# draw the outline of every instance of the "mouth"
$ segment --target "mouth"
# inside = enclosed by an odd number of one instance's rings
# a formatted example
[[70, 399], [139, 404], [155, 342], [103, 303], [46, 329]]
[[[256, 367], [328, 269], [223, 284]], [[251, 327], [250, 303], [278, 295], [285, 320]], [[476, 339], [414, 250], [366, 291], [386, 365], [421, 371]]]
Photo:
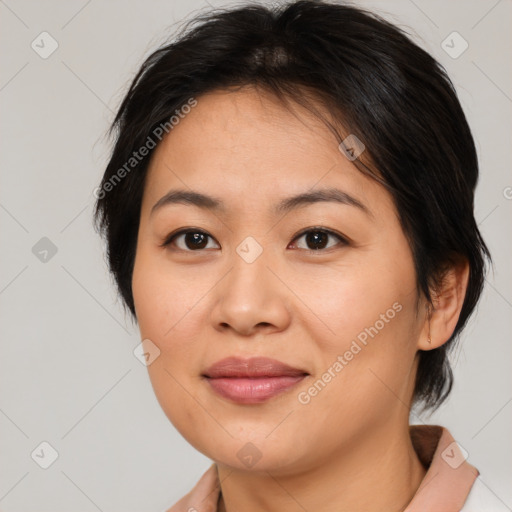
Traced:
[[257, 357], [248, 359], [232, 357], [217, 362], [201, 375], [208, 383], [213, 391], [224, 398], [240, 404], [255, 404], [264, 402], [292, 388], [309, 375], [305, 370], [292, 367], [274, 359]]

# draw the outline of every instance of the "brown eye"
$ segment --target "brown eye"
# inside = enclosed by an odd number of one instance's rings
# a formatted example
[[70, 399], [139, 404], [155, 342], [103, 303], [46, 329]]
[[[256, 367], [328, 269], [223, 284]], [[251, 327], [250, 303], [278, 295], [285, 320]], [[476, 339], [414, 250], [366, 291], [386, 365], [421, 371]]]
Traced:
[[[326, 248], [329, 249], [341, 243], [341, 245], [347, 245], [348, 243], [346, 239], [340, 235], [329, 230], [317, 228], [314, 228], [304, 232], [294, 239], [297, 240], [304, 238], [306, 247], [298, 247], [310, 251], [318, 251]], [[339, 242], [329, 245], [329, 238], [335, 238]]]
[[212, 237], [208, 234], [199, 230], [189, 229], [187, 230], [183, 230], [168, 237], [162, 246], [168, 246], [174, 243], [178, 249], [185, 251], [196, 251], [212, 247], [208, 247], [208, 239]]
[[[190, 228], [186, 230], [182, 230], [170, 235], [161, 245], [162, 247], [174, 245], [179, 250], [190, 252], [200, 251], [204, 249], [220, 248], [213, 246], [209, 246], [209, 239], [213, 240], [213, 237], [204, 231]], [[306, 247], [298, 247], [309, 251], [321, 251], [326, 249], [330, 249], [339, 245], [344, 246], [349, 244], [346, 238], [339, 234], [327, 229], [319, 228], [311, 228], [297, 236], [294, 240], [299, 240], [304, 237]], [[330, 242], [330, 239], [334, 239], [334, 243]]]

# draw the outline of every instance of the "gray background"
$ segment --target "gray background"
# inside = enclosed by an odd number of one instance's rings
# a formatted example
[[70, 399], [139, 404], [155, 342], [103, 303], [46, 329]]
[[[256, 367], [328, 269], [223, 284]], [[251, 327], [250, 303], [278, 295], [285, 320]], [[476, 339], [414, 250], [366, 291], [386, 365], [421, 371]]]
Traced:
[[[7, 512], [48, 511], [163, 511], [190, 490], [210, 462], [185, 442], [163, 414], [153, 394], [146, 369], [131, 352], [139, 342], [138, 330], [124, 314], [106, 270], [102, 244], [92, 227], [93, 189], [98, 185], [110, 150], [104, 135], [126, 88], [144, 58], [170, 35], [192, 11], [209, 7], [204, 1], [141, 1], [100, 0], [44, 1], [0, 0], [0, 33], [2, 64], [0, 72], [1, 136], [2, 140], [0, 204], [1, 247], [0, 286], [1, 353], [0, 358], [0, 510]], [[495, 259], [495, 271], [489, 275], [476, 318], [472, 320], [454, 357], [455, 387], [450, 399], [433, 417], [412, 415], [410, 421], [445, 425], [469, 454], [469, 461], [480, 469], [485, 484], [512, 508], [512, 441], [511, 330], [512, 309], [510, 220], [512, 207], [511, 144], [512, 71], [510, 46], [511, 0], [465, 1], [388, 0], [357, 2], [410, 29], [414, 39], [443, 63], [454, 82], [475, 136], [481, 165], [481, 179], [476, 198], [476, 218]], [[441, 43], [456, 30], [470, 45], [457, 59], [447, 54]], [[31, 48], [32, 41], [50, 50], [50, 39], [41, 44], [41, 32], [46, 31], [59, 43], [56, 51], [45, 59]], [[30, 457], [35, 448], [39, 464], [50, 456], [49, 450], [38, 446], [45, 440], [58, 452], [58, 459], [44, 470]], [[461, 40], [448, 39], [452, 54], [462, 49]], [[58, 251], [53, 255], [49, 246], [46, 236]], [[216, 6], [234, 5], [226, 2], [211, 2]]]

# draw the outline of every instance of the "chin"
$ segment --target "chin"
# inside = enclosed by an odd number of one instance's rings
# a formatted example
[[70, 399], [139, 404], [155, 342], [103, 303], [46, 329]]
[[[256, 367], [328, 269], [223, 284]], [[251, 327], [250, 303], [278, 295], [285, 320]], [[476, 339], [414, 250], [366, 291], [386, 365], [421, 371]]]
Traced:
[[[211, 428], [193, 432], [187, 431], [187, 424], [182, 430], [180, 425], [175, 425], [185, 439], [196, 449], [207, 457], [216, 462], [236, 469], [254, 472], [264, 471], [275, 472], [285, 469], [298, 468], [308, 455], [297, 450], [297, 445], [291, 432], [282, 432], [280, 436], [268, 435], [277, 424], [260, 423], [252, 426], [240, 425], [237, 433], [227, 424], [227, 429], [234, 437], [230, 437], [220, 426], [213, 433]], [[300, 442], [298, 446], [308, 446], [311, 450], [311, 445]], [[205, 435], [206, 431], [210, 435]]]

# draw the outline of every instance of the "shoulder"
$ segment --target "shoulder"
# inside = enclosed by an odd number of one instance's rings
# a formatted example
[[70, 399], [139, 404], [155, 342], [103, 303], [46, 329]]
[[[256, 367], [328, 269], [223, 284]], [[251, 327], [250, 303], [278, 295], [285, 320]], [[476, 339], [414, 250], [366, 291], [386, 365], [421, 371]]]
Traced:
[[511, 510], [483, 481], [480, 474], [475, 480], [471, 488], [463, 507], [459, 512], [510, 512]]

